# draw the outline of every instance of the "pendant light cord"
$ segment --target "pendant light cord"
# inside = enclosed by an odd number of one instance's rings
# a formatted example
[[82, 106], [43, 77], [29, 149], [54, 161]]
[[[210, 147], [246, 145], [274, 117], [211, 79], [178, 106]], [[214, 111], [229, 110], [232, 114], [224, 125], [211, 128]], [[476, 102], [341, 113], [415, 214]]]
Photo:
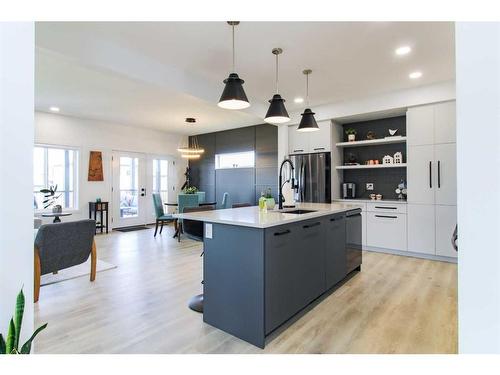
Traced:
[[308, 108], [309, 106], [309, 97], [308, 90], [309, 86], [308, 81], [309, 74], [306, 74], [306, 104]]
[[279, 94], [279, 82], [278, 65], [278, 54], [276, 54], [276, 94]]
[[235, 26], [233, 23], [232, 28], [232, 61], [233, 67], [232, 71], [234, 74], [235, 70], [235, 30]]

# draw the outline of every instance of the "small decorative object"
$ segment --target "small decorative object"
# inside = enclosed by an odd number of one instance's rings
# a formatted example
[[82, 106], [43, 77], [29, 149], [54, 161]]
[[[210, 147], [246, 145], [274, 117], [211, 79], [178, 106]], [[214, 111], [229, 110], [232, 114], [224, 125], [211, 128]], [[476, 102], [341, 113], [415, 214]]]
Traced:
[[355, 137], [357, 133], [357, 131], [356, 130], [352, 128], [349, 128], [345, 130], [345, 134], [346, 133], [348, 137], [348, 141], [350, 142], [354, 142], [355, 141]]
[[359, 165], [359, 164], [356, 157], [354, 153], [349, 153], [347, 156], [347, 162], [344, 163], [344, 165]]
[[49, 186], [49, 188], [41, 189], [40, 192], [44, 194], [44, 199], [43, 201], [44, 209], [46, 209], [50, 207], [54, 204], [55, 204], [57, 200], [61, 195], [62, 194], [56, 195], [58, 196], [55, 195], [57, 191], [57, 184], [54, 186]]
[[104, 180], [103, 176], [102, 153], [103, 152], [97, 151], [90, 151], [89, 163], [88, 176], [88, 181], [102, 181]]
[[264, 192], [261, 192], [261, 197], [260, 197], [258, 202], [259, 204], [259, 211], [262, 212], [267, 212], [267, 200], [265, 196]]
[[52, 208], [52, 212], [55, 213], [62, 213], [62, 206], [60, 205], [56, 205]]
[[404, 180], [401, 180], [398, 186], [395, 190], [396, 194], [398, 194], [398, 199], [402, 200], [406, 200], [407, 192], [406, 184]]
[[35, 338], [41, 331], [47, 327], [47, 323], [39, 327], [32, 335], [26, 343], [19, 349], [19, 343], [25, 304], [25, 299], [22, 288], [16, 299], [16, 303], [14, 316], [12, 317], [8, 326], [8, 332], [5, 340], [2, 334], [0, 334], [0, 355], [5, 354], [30, 354], [32, 343]]
[[376, 133], [373, 131], [368, 131], [367, 135], [366, 136], [367, 140], [372, 140], [376, 139]]
[[274, 209], [276, 203], [274, 197], [272, 196], [272, 192], [271, 188], [268, 188], [264, 194], [264, 196], [266, 199], [266, 203], [267, 209], [271, 210]]
[[394, 164], [402, 164], [403, 162], [403, 157], [401, 152], [396, 152], [394, 155]]
[[380, 194], [376, 194], [376, 200], [381, 200], [382, 199], [382, 195]]
[[96, 198], [96, 203], [100, 203], [101, 202], [101, 198]]
[[181, 188], [181, 192], [182, 191], [186, 188], [190, 186], [190, 168], [188, 167], [186, 167], [186, 170], [184, 174], [185, 178], [185, 182], [183, 184]]
[[375, 161], [374, 159], [374, 164], [377, 165], [379, 164], [379, 160], [377, 158]]
[[396, 132], [397, 134], [398, 129], [390, 129], [389, 130], [388, 129], [390, 136], [395, 136]]
[[372, 194], [374, 193], [370, 194], [369, 196], [371, 200], [375, 200], [376, 198], [376, 194]]
[[392, 156], [388, 155], [387, 155], [383, 157], [382, 163], [385, 164], [394, 164], [394, 158]]
[[183, 190], [184, 194], [196, 194], [198, 191], [197, 187], [193, 186], [189, 186], [191, 187], [188, 187]]
[[374, 160], [369, 160], [369, 165], [374, 165]]

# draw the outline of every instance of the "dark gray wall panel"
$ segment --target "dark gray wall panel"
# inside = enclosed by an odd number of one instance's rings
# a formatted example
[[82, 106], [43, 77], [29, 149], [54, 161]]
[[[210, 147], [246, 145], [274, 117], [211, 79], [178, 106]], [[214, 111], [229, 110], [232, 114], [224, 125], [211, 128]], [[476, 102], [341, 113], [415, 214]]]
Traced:
[[254, 168], [243, 168], [239, 169], [222, 169], [216, 171], [216, 198], [217, 202], [222, 202], [222, 199], [224, 192], [228, 192], [230, 196], [230, 200], [231, 204], [236, 203], [255, 203], [254, 199], [255, 195], [255, 172]]
[[278, 144], [278, 130], [277, 126], [267, 124], [255, 126], [255, 134], [256, 144], [255, 151], [258, 153], [264, 153], [277, 152]]
[[259, 185], [268, 185], [271, 187], [275, 185], [277, 186], [277, 182], [278, 178], [277, 179], [278, 172], [277, 174], [277, 169], [273, 166], [274, 167], [256, 168], [256, 184]]
[[255, 126], [240, 128], [216, 133], [216, 154], [249, 151], [253, 151], [255, 148]]

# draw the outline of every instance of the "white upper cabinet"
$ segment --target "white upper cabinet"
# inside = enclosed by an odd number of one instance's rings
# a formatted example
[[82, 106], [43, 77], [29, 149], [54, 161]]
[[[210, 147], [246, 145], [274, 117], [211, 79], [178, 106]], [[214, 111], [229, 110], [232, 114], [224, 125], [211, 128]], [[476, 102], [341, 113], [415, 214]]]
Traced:
[[409, 108], [407, 112], [407, 143], [409, 146], [416, 145], [425, 145], [434, 143], [434, 105], [427, 105], [424, 106]]
[[327, 120], [318, 122], [319, 130], [311, 132], [301, 132], [297, 131], [298, 125], [293, 125], [288, 127], [289, 154], [311, 153], [320, 152], [331, 152], [331, 121]]
[[322, 121], [318, 122], [319, 129], [320, 130], [308, 133], [310, 137], [309, 142], [309, 152], [329, 152], [331, 149], [331, 123], [328, 119], [328, 121]]
[[439, 144], [444, 143], [456, 143], [456, 106], [454, 101], [409, 108], [407, 112], [407, 142], [409, 146], [414, 145]]
[[289, 154], [305, 153], [309, 153], [309, 137], [307, 132], [301, 132], [297, 131], [298, 125], [293, 125], [288, 127], [289, 152]]
[[434, 146], [434, 167], [436, 180], [435, 193], [435, 204], [442, 205], [457, 205], [457, 183], [456, 160], [456, 143], [449, 143], [447, 144], [438, 144]]
[[435, 110], [434, 115], [434, 144], [447, 143], [456, 143], [456, 107], [455, 102], [446, 102], [434, 105]]
[[420, 145], [416, 146], [408, 146], [407, 167], [407, 195], [409, 203], [424, 204], [434, 204], [435, 197], [436, 177], [436, 165], [434, 151], [434, 145]]

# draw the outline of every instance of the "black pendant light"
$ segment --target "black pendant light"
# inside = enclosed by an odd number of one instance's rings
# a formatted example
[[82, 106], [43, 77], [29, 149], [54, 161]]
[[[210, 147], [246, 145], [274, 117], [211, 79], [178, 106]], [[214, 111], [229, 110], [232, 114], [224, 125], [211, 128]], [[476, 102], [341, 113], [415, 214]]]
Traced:
[[271, 51], [276, 57], [276, 93], [271, 100], [269, 100], [270, 105], [265, 117], [264, 121], [268, 123], [275, 124], [279, 124], [284, 123], [290, 121], [290, 118], [284, 104], [285, 100], [281, 97], [279, 93], [278, 64], [278, 56], [284, 51], [280, 48], [275, 48]]
[[[314, 112], [310, 108], [306, 108], [302, 114], [301, 113], [302, 118], [298, 127], [297, 131], [307, 132], [308, 131], [314, 131], [319, 130], [319, 128], [314, 117]], [[306, 77], [306, 106], [309, 107], [308, 86], [308, 78], [312, 71], [313, 70], [307, 69], [302, 72]]]
[[234, 35], [234, 30], [235, 26], [239, 24], [239, 21], [228, 21], [228, 23], [232, 28], [232, 47], [233, 69], [228, 78], [223, 81], [225, 83], [225, 87], [219, 101], [218, 106], [225, 109], [243, 109], [251, 106], [244, 91], [243, 86], [244, 81], [240, 79], [237, 73], [235, 73], [235, 58]]

